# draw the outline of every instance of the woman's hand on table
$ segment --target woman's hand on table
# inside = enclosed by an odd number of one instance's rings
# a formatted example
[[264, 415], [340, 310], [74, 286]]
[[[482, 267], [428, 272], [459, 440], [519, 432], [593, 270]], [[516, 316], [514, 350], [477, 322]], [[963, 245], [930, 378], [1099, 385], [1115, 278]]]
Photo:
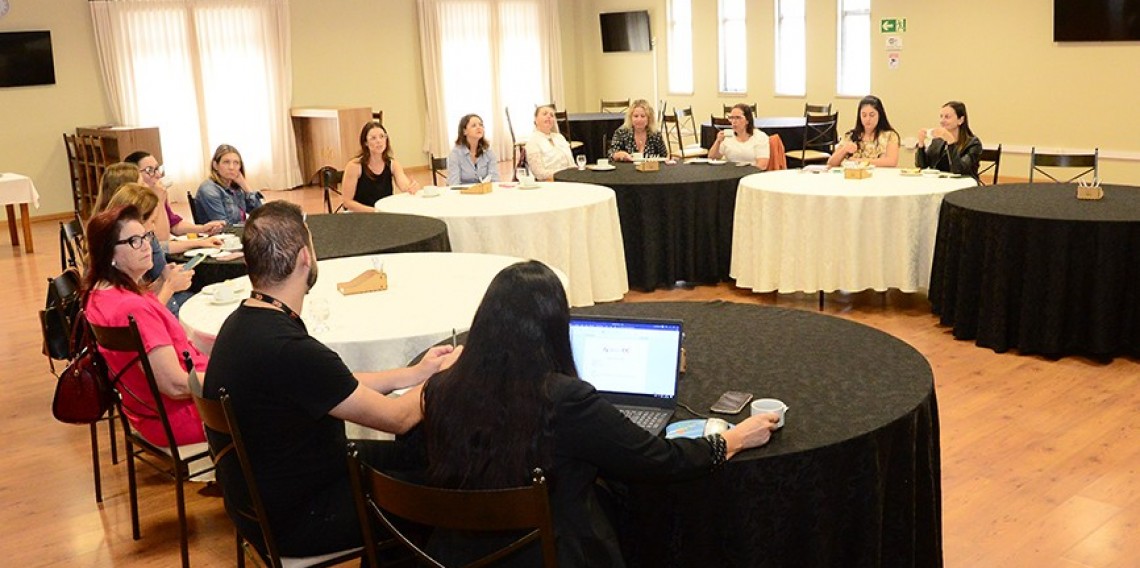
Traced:
[[614, 153], [610, 158], [612, 161], [631, 162], [632, 160], [632, 156], [630, 153], [623, 151], [619, 151]]
[[727, 459], [731, 457], [740, 451], [764, 445], [770, 440], [771, 432], [776, 429], [780, 417], [774, 413], [765, 413], [752, 416], [721, 434], [724, 438], [727, 445]]
[[210, 235], [215, 235], [219, 233], [224, 229], [226, 225], [225, 221], [215, 220], [216, 221], [211, 221], [202, 225], [202, 232], [206, 233]]
[[207, 238], [202, 238], [190, 240], [188, 242], [193, 245], [193, 248], [220, 248], [224, 244], [221, 238], [217, 237], [205, 237]]

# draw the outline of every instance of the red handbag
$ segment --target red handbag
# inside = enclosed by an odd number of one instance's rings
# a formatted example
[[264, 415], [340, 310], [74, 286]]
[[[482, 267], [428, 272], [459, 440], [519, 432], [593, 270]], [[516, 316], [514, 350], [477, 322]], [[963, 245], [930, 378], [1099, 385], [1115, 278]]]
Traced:
[[76, 424], [90, 424], [98, 421], [110, 410], [114, 400], [114, 394], [110, 384], [106, 362], [98, 351], [96, 343], [85, 318], [85, 310], [81, 308], [74, 323], [72, 352], [75, 356], [59, 376], [52, 403], [53, 417], [62, 422]]

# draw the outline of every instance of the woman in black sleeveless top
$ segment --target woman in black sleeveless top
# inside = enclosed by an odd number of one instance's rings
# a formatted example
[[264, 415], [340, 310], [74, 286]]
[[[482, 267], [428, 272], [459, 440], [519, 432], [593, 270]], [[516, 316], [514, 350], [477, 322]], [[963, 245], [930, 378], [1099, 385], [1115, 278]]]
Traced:
[[363, 128], [360, 135], [361, 153], [345, 166], [341, 191], [345, 207], [350, 211], [373, 212], [376, 201], [397, 192], [405, 192], [414, 193], [420, 189], [419, 184], [407, 176], [402, 167], [392, 156], [390, 141], [386, 129], [378, 123], [369, 121]]

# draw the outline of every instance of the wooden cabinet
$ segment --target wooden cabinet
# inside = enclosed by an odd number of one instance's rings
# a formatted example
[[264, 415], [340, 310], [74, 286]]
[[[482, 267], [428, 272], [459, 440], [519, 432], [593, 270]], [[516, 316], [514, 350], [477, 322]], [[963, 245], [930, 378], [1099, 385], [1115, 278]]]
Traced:
[[312, 179], [321, 167], [330, 166], [340, 169], [360, 151], [359, 134], [363, 126], [372, 119], [372, 111], [370, 107], [308, 107], [292, 109], [291, 114], [297, 143], [298, 157], [302, 174], [306, 182]]
[[90, 215], [98, 194], [100, 181], [107, 166], [121, 161], [133, 152], [142, 150], [152, 154], [161, 164], [163, 159], [158, 127], [104, 126], [77, 127], [75, 136], [64, 133], [64, 140], [69, 160], [75, 212], [85, 219]]
[[102, 139], [103, 151], [108, 164], [119, 162], [135, 151], [145, 151], [153, 155], [161, 165], [163, 159], [158, 127], [106, 126], [77, 127], [76, 132], [77, 136], [92, 136]]

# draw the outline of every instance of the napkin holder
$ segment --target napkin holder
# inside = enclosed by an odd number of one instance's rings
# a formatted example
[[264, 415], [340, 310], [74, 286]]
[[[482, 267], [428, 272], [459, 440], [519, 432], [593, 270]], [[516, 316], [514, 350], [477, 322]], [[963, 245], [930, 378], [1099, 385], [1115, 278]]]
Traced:
[[489, 182], [482, 182], [470, 186], [460, 191], [461, 194], [475, 195], [484, 194], [492, 193], [492, 184]]
[[649, 160], [645, 161], [642, 161], [636, 164], [635, 167], [636, 171], [643, 172], [655, 172], [660, 170], [660, 163], [656, 161]]
[[1083, 180], [1078, 182], [1076, 197], [1080, 200], [1099, 200], [1103, 198], [1104, 194], [1103, 189], [1100, 187], [1099, 178], [1091, 184], [1084, 182]]
[[853, 166], [844, 167], [844, 179], [869, 179], [872, 175], [872, 171], [865, 163], [861, 163]]
[[388, 288], [387, 273], [373, 269], [368, 269], [350, 281], [337, 284], [337, 290], [343, 295], [352, 295], [370, 292], [383, 291]]

